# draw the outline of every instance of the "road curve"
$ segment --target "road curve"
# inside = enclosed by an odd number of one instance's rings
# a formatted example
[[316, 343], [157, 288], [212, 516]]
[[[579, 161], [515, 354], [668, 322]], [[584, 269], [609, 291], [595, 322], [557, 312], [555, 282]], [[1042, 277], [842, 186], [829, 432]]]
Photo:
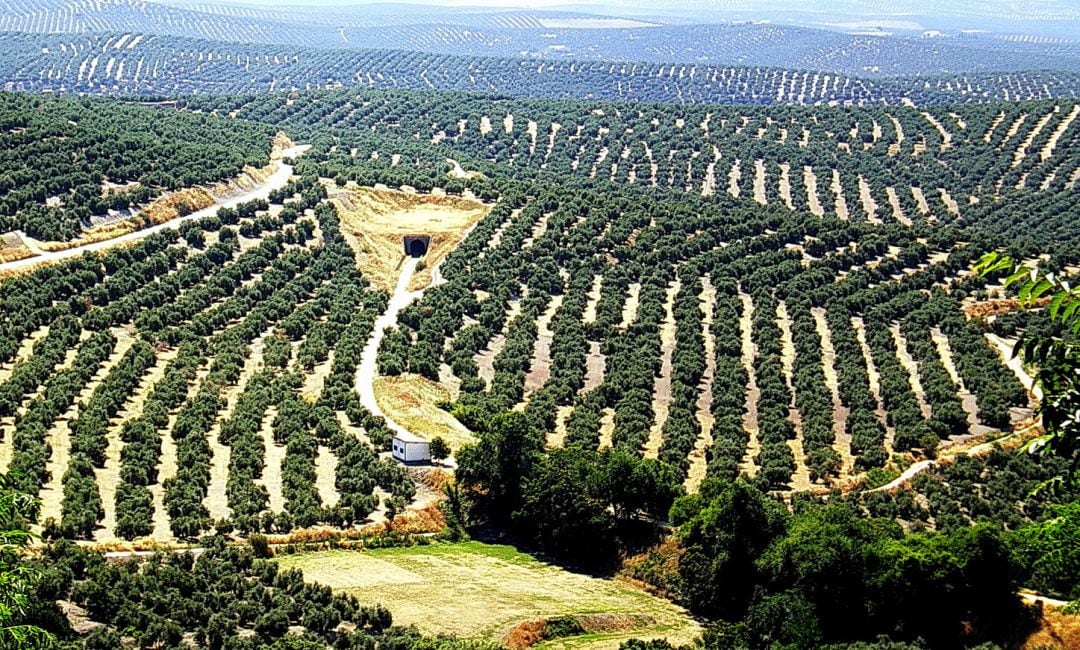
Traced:
[[397, 322], [398, 313], [415, 299], [420, 297], [424, 291], [408, 291], [408, 285], [415, 271], [419, 258], [407, 257], [401, 266], [401, 271], [397, 284], [384, 313], [376, 319], [372, 333], [363, 351], [355, 376], [355, 387], [362, 405], [373, 414], [383, 417], [389, 429], [396, 433], [412, 433], [385, 415], [377, 404], [373, 388], [373, 381], [378, 376], [376, 360], [378, 349], [387, 329]]
[[[276, 171], [256, 187], [241, 194], [185, 216], [110, 239], [60, 251], [41, 251], [40, 255], [0, 264], [0, 272], [26, 268], [45, 263], [52, 263], [79, 256], [87, 252], [100, 251], [115, 246], [142, 239], [168, 228], [175, 228], [188, 221], [214, 215], [220, 208], [231, 208], [243, 203], [260, 199], [267, 199], [271, 193], [285, 186], [293, 176], [293, 167], [281, 161]], [[297, 146], [281, 151], [282, 158], [297, 157], [307, 150], [309, 146]]]
[[943, 460], [955, 458], [957, 455], [978, 456], [990, 451], [994, 446], [1028, 431], [1029, 427], [1012, 432], [1007, 435], [977, 445], [959, 454], [949, 455], [933, 460], [922, 460], [911, 465], [895, 479], [886, 484], [867, 491], [871, 492], [881, 492], [893, 490], [909, 481], [917, 475], [938, 464]]

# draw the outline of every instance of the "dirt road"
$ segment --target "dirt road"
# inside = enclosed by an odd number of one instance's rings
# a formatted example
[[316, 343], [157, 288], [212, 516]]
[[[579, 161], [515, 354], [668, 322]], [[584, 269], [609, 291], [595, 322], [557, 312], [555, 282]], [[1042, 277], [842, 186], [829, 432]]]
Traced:
[[[0, 264], [0, 272], [30, 267], [43, 263], [52, 263], [79, 256], [86, 252], [106, 250], [111, 247], [142, 239], [168, 228], [175, 228], [188, 221], [214, 215], [221, 208], [231, 208], [248, 201], [268, 198], [270, 193], [283, 187], [288, 183], [293, 173], [292, 166], [281, 162], [275, 172], [263, 182], [251, 190], [192, 213], [186, 216], [110, 239], [60, 251], [43, 251], [23, 237], [32, 251], [39, 252], [36, 256]], [[281, 152], [284, 158], [296, 157], [303, 154], [310, 146], [304, 145], [289, 148]]]
[[407, 287], [415, 271], [420, 258], [408, 257], [401, 265], [399, 278], [386, 310], [375, 322], [373, 331], [362, 353], [361, 360], [356, 373], [355, 384], [362, 405], [375, 415], [383, 416], [390, 430], [397, 433], [409, 433], [406, 429], [384, 415], [376, 401], [372, 383], [377, 375], [376, 359], [378, 350], [386, 329], [397, 323], [397, 316], [400, 311], [422, 295], [422, 291], [408, 291]]

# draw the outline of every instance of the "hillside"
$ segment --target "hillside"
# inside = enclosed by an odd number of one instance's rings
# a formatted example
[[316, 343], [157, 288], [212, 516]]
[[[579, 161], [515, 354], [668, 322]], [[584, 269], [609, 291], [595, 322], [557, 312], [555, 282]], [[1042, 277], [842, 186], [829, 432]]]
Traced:
[[0, 647], [11, 624], [16, 647], [274, 650], [550, 650], [720, 650], [775, 647], [886, 650], [1074, 647], [1080, 571], [1080, 446], [1077, 442], [1080, 239], [1080, 52], [1065, 27], [1080, 18], [1066, 3], [961, 2], [937, 12], [910, 1], [815, 0], [788, 12], [775, 1], [726, 0], [695, 14], [680, 0], [636, 8], [613, 0], [543, 10], [330, 3], [301, 10], [279, 1], [0, 0], [0, 585]]
[[[652, 63], [690, 62], [705, 66], [735, 66], [784, 68], [856, 76], [977, 74], [1042, 70], [1080, 70], [1080, 43], [1068, 38], [1046, 39], [1036, 28], [1033, 35], [985, 34], [948, 27], [919, 29], [917, 13], [908, 20], [830, 16], [828, 9], [803, 26], [783, 20], [762, 21], [769, 9], [759, 6], [742, 16], [739, 11], [701, 15], [695, 20], [649, 15], [640, 8], [598, 7], [596, 12], [531, 9], [484, 9], [452, 10], [445, 7], [414, 5], [383, 6], [358, 12], [346, 7], [269, 7], [199, 3], [163, 3], [140, 0], [112, 0], [90, 3], [79, 0], [49, 0], [43, 3], [6, 0], [0, 4], [0, 31], [39, 34], [131, 33], [294, 48], [356, 49], [392, 49], [457, 56]], [[1051, 14], [1041, 23], [1048, 25], [1062, 17]]]
[[348, 87], [452, 90], [505, 96], [650, 101], [684, 104], [879, 105], [977, 103], [1074, 97], [1080, 94], [1080, 74], [1073, 72], [972, 73], [922, 78], [877, 78], [766, 67], [720, 66], [691, 63], [616, 63], [589, 61], [472, 57], [390, 50], [341, 50], [296, 48], [289, 46], [225, 44], [218, 42], [136, 34], [37, 36], [3, 32], [0, 36], [0, 82], [5, 90], [149, 95], [255, 93]]

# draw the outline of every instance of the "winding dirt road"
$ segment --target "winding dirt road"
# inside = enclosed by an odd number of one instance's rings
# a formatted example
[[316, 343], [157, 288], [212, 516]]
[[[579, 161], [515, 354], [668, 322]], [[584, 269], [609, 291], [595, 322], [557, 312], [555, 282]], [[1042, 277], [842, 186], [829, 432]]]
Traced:
[[[45, 263], [52, 263], [79, 256], [86, 252], [99, 251], [142, 239], [168, 228], [176, 228], [188, 221], [214, 215], [220, 208], [231, 208], [243, 203], [260, 199], [267, 199], [271, 193], [285, 186], [293, 176], [293, 167], [281, 161], [276, 171], [263, 182], [253, 189], [185, 216], [106, 240], [59, 251], [42, 251], [24, 236], [22, 238], [32, 250], [41, 254], [27, 258], [0, 264], [0, 272], [22, 269]], [[308, 149], [311, 145], [299, 145], [281, 151], [282, 158], [298, 157]]]
[[423, 295], [423, 291], [408, 291], [407, 287], [415, 271], [420, 258], [407, 257], [402, 264], [398, 281], [385, 312], [376, 319], [372, 333], [362, 352], [361, 360], [355, 376], [355, 387], [360, 399], [361, 404], [373, 414], [384, 418], [389, 429], [393, 432], [411, 434], [408, 430], [386, 416], [377, 404], [373, 388], [373, 382], [377, 375], [376, 359], [379, 346], [384, 336], [386, 329], [396, 324], [398, 313], [416, 299]]

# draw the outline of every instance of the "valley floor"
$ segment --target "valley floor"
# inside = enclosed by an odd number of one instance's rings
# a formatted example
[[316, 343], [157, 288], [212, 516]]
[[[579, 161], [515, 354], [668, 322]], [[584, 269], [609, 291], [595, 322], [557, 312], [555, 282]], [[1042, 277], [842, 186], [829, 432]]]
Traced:
[[621, 629], [544, 642], [546, 647], [615, 648], [628, 638], [667, 638], [672, 644], [689, 643], [703, 632], [683, 609], [659, 597], [652, 596], [627, 583], [574, 573], [538, 560], [509, 546], [467, 542], [365, 551], [332, 551], [283, 556], [278, 561], [283, 568], [299, 568], [307, 579], [353, 594], [366, 603], [380, 603], [391, 611], [396, 625], [414, 625], [426, 634], [451, 634], [500, 642], [523, 623], [564, 616], [633, 620], [638, 624]]

